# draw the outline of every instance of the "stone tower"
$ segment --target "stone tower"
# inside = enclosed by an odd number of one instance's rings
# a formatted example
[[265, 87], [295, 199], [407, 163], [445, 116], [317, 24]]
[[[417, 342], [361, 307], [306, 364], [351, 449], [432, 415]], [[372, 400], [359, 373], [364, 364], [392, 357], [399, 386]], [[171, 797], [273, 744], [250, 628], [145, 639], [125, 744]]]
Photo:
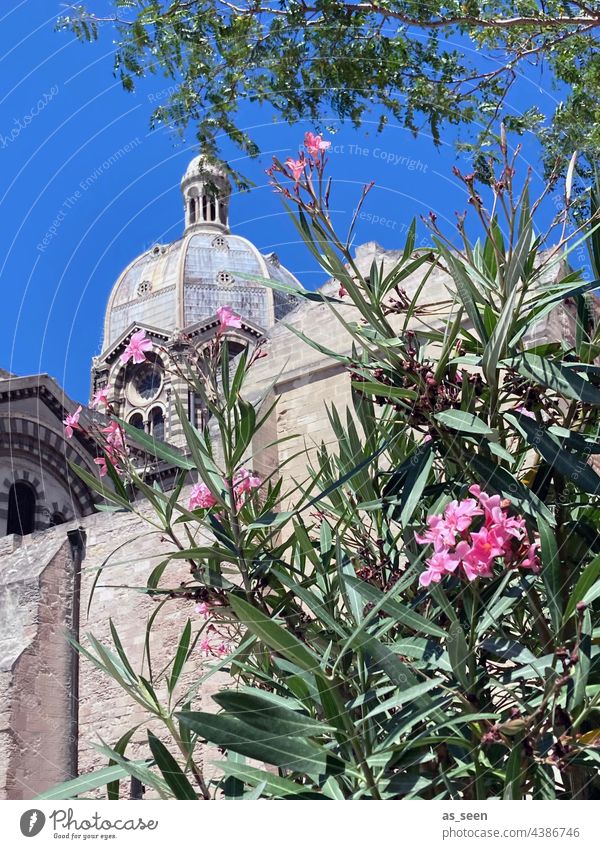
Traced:
[[[277, 321], [295, 306], [295, 300], [262, 284], [263, 279], [278, 281], [293, 289], [299, 285], [295, 277], [281, 265], [275, 253], [264, 255], [247, 239], [229, 230], [230, 181], [223, 169], [198, 156], [191, 161], [181, 181], [184, 210], [184, 230], [182, 238], [170, 244], [157, 244], [134, 260], [117, 279], [110, 295], [105, 316], [103, 350], [92, 362], [92, 391], [108, 385], [110, 400], [120, 417], [160, 439], [176, 445], [182, 445], [182, 433], [175, 415], [174, 392], [180, 397], [193, 424], [201, 427], [203, 411], [184, 383], [175, 378], [167, 366], [167, 360], [177, 356], [184, 341], [200, 350], [210, 342], [219, 326], [215, 311], [221, 306], [230, 305], [242, 318], [242, 328], [229, 331], [230, 350], [234, 353], [264, 337]], [[122, 366], [120, 357], [132, 334], [143, 328], [154, 343], [155, 351], [145, 364]]]

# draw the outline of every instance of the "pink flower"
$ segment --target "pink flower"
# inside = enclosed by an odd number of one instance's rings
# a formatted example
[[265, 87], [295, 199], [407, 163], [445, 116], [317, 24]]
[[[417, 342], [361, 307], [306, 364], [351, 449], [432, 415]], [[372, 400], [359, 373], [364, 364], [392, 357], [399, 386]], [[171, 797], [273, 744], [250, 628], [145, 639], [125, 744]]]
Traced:
[[107, 427], [100, 430], [107, 435], [106, 439], [108, 446], [114, 450], [120, 450], [124, 448], [124, 442], [123, 433], [119, 424], [112, 420]]
[[520, 566], [525, 569], [529, 569], [536, 573], [541, 570], [541, 566], [537, 551], [540, 543], [536, 541], [528, 547], [528, 552], [525, 558], [521, 561]]
[[260, 477], [251, 474], [251, 472], [246, 469], [240, 469], [234, 474], [233, 483], [237, 498], [239, 498], [242, 494], [251, 492], [254, 489], [258, 488], [262, 485], [262, 481]]
[[101, 478], [107, 475], [107, 465], [105, 457], [94, 458], [94, 463], [99, 466], [99, 472]]
[[68, 414], [63, 421], [65, 428], [65, 435], [68, 439], [72, 438], [75, 429], [81, 429], [79, 423], [79, 418], [82, 411], [82, 407], [80, 404], [72, 414]]
[[535, 414], [531, 411], [522, 406], [518, 406], [520, 407], [514, 408], [513, 412], [517, 412], [526, 417], [531, 418], [535, 420]]
[[342, 298], [348, 295], [348, 292], [343, 285], [340, 285], [338, 292], [338, 297]]
[[492, 511], [496, 507], [501, 507], [501, 497], [497, 495], [490, 496], [486, 493], [482, 491], [479, 485], [475, 484], [469, 488], [469, 492], [477, 498], [484, 509], [486, 515]]
[[460, 560], [459, 554], [446, 550], [434, 553], [432, 557], [427, 560], [428, 569], [419, 576], [419, 584], [422, 586], [428, 586], [431, 582], [438, 583], [444, 574], [452, 574], [458, 567]]
[[212, 610], [211, 606], [206, 602], [200, 602], [195, 607], [195, 612], [199, 614], [204, 615], [206, 619], [211, 614]]
[[95, 393], [90, 404], [90, 408], [97, 408], [101, 404], [104, 406], [108, 406], [108, 387], [102, 387]]
[[140, 363], [146, 360], [145, 352], [152, 349], [152, 343], [150, 339], [146, 337], [145, 330], [142, 329], [133, 334], [128, 344], [120, 358], [122, 364], [127, 364], [131, 358], [135, 364]]
[[212, 646], [208, 637], [204, 637], [200, 642], [200, 647], [201, 651], [207, 654], [212, 653]]
[[444, 512], [444, 517], [447, 527], [454, 532], [461, 533], [469, 528], [474, 517], [482, 515], [483, 511], [478, 506], [476, 500], [467, 498], [459, 502], [455, 500], [451, 501], [447, 506]]
[[228, 327], [241, 328], [241, 317], [235, 313], [233, 311], [230, 306], [221, 306], [216, 311], [216, 315], [220, 323], [220, 329], [223, 330]]
[[304, 139], [304, 145], [313, 159], [317, 159], [321, 153], [329, 149], [331, 145], [331, 141], [324, 141], [321, 135], [316, 135], [311, 132], [306, 132]]
[[201, 651], [207, 655], [219, 656], [228, 655], [228, 650], [225, 643], [221, 642], [218, 646], [213, 645], [208, 637], [204, 637], [199, 643]]
[[440, 515], [431, 515], [427, 519], [428, 528], [423, 535], [415, 534], [416, 541], [420, 544], [432, 544], [435, 550], [439, 551], [449, 546], [453, 546], [455, 542], [455, 534]]
[[296, 184], [298, 183], [304, 171], [306, 163], [302, 156], [299, 160], [295, 160], [289, 156], [285, 163], [285, 164], [292, 174], [292, 176]]
[[188, 509], [191, 511], [198, 508], [209, 509], [213, 507], [217, 504], [217, 500], [206, 485], [203, 483], [198, 483], [193, 486], [191, 492], [188, 504]]

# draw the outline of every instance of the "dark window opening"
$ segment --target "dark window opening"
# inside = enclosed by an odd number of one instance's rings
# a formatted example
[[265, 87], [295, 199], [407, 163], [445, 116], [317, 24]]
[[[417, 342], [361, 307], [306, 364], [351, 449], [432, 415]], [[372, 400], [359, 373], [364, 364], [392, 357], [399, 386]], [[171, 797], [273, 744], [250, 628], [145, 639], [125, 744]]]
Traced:
[[12, 485], [9, 491], [7, 526], [7, 534], [28, 535], [34, 531], [35, 523], [35, 507], [36, 497], [33, 489], [27, 482], [19, 481]]
[[189, 201], [189, 219], [190, 223], [195, 223], [196, 219], [196, 212], [195, 199], [191, 198]]
[[144, 430], [144, 424], [142, 415], [139, 413], [135, 413], [137, 414], [132, 415], [129, 421], [129, 423], [139, 430]]
[[211, 198], [210, 203], [210, 221], [215, 221], [216, 219], [216, 207], [215, 200]]
[[50, 527], [55, 527], [65, 523], [66, 519], [64, 515], [61, 512], [57, 511], [52, 513], [50, 517], [49, 524]]
[[206, 196], [204, 195], [202, 198], [202, 204], [203, 220], [206, 221], [208, 217], [207, 215], [208, 209], [208, 201]]
[[152, 410], [150, 414], [150, 420], [151, 432], [154, 438], [163, 441], [165, 432], [164, 417], [162, 409], [157, 407]]

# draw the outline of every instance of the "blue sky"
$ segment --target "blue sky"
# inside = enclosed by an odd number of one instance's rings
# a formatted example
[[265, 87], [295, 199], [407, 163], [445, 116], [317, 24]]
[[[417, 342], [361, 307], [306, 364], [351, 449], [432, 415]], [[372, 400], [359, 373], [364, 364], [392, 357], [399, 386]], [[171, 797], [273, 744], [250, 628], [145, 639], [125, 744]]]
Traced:
[[[100, 351], [105, 304], [118, 273], [137, 255], [157, 242], [175, 241], [184, 229], [179, 182], [189, 159], [197, 152], [191, 127], [184, 139], [166, 129], [150, 132], [149, 120], [153, 107], [165, 97], [170, 82], [157, 75], [141, 82], [135, 94], [125, 93], [112, 73], [112, 46], [109, 32], [95, 45], [81, 45], [71, 34], [54, 32], [54, 23], [64, 4], [50, 0], [5, 0], [0, 11], [0, 172], [2, 331], [0, 338], [0, 366], [18, 374], [49, 372], [76, 400], [87, 401], [91, 358]], [[376, 134], [374, 123], [366, 122], [361, 130], [341, 126], [335, 136], [330, 169], [335, 181], [333, 204], [341, 230], [348, 222], [363, 183], [376, 180], [365, 211], [374, 217], [359, 222], [356, 243], [374, 240], [389, 248], [400, 248], [410, 219], [432, 209], [451, 230], [455, 211], [464, 209], [465, 197], [450, 170], [457, 159], [452, 136], [437, 150], [425, 134], [415, 140], [407, 131], [390, 123], [382, 135]], [[277, 251], [282, 261], [310, 289], [325, 279], [298, 240], [295, 229], [268, 184], [264, 172], [274, 152], [281, 158], [295, 152], [308, 124], [291, 127], [274, 122], [267, 108], [244, 108], [242, 119], [266, 153], [260, 160], [246, 161], [227, 144], [223, 153], [257, 184], [255, 190], [232, 198], [230, 219], [233, 231], [249, 237], [263, 252]], [[511, 106], [516, 112], [534, 102], [549, 110], [556, 94], [530, 76], [520, 82]], [[538, 170], [536, 144], [525, 139], [524, 160]], [[89, 0], [92, 8], [103, 9], [105, 0]], [[102, 165], [117, 153], [117, 162], [106, 169]]]

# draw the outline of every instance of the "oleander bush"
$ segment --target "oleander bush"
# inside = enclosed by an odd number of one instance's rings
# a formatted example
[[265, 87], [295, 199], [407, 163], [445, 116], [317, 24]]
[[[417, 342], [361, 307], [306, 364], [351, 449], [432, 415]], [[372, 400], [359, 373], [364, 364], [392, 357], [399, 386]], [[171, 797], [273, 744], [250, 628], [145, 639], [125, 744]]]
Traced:
[[[181, 605], [182, 636], [167, 668], [136, 672], [114, 630], [110, 648], [92, 637], [78, 649], [164, 727], [160, 738], [148, 732], [151, 761], [129, 761], [126, 749], [135, 729], [128, 730], [116, 744], [98, 744], [110, 766], [51, 792], [59, 799], [107, 784], [109, 798], [118, 798], [119, 779], [131, 773], [165, 798], [432, 799], [584, 799], [600, 795], [600, 670], [598, 608], [600, 593], [599, 477], [600, 341], [593, 308], [600, 256], [596, 217], [566, 237], [572, 203], [567, 186], [564, 209], [546, 234], [535, 226], [541, 200], [529, 201], [529, 179], [517, 185], [516, 162], [501, 141], [501, 168], [484, 182], [457, 172], [469, 196], [471, 225], [459, 218], [459, 246], [429, 217], [431, 248], [415, 250], [415, 226], [408, 234], [402, 258], [390, 272], [375, 264], [362, 276], [350, 253], [351, 236], [339, 238], [330, 221], [326, 142], [308, 133], [300, 159], [274, 163], [270, 174], [308, 249], [340, 289], [332, 295], [304, 291], [294, 294], [325, 304], [353, 341], [350, 355], [318, 349], [344, 365], [352, 386], [353, 410], [327, 409], [337, 444], [322, 445], [307, 460], [307, 479], [284, 485], [285, 468], [263, 481], [252, 470], [252, 440], [273, 410], [245, 398], [245, 384], [262, 347], [230, 360], [226, 332], [240, 320], [229, 308], [220, 310], [221, 330], [207, 352], [191, 353], [180, 369], [210, 415], [210, 427], [198, 432], [178, 407], [188, 446], [184, 455], [110, 415], [99, 465], [101, 483], [79, 468], [78, 472], [115, 510], [138, 511], [140, 495], [151, 504], [154, 530], [173, 542], [173, 553], [154, 569], [143, 589], [162, 605]], [[131, 444], [178, 468], [177, 485], [168, 492], [147, 483]], [[217, 712], [196, 710], [195, 699], [204, 682], [219, 669], [228, 671], [232, 683], [215, 697]], [[554, 309], [568, 311], [575, 340], [540, 338], [539, 323]], [[448, 272], [448, 303], [439, 308], [435, 325], [423, 294], [435, 269]], [[196, 752], [205, 741], [222, 750], [221, 781], [207, 781]], [[571, 270], [573, 250], [589, 243], [592, 274]], [[183, 558], [190, 566], [185, 585], [169, 583], [170, 570]], [[142, 334], [123, 356], [141, 362], [148, 346]], [[403, 282], [417, 271], [423, 276], [420, 288], [409, 298]], [[181, 694], [181, 676], [198, 669], [204, 657], [203, 670]], [[201, 627], [192, 639], [190, 599]]]

